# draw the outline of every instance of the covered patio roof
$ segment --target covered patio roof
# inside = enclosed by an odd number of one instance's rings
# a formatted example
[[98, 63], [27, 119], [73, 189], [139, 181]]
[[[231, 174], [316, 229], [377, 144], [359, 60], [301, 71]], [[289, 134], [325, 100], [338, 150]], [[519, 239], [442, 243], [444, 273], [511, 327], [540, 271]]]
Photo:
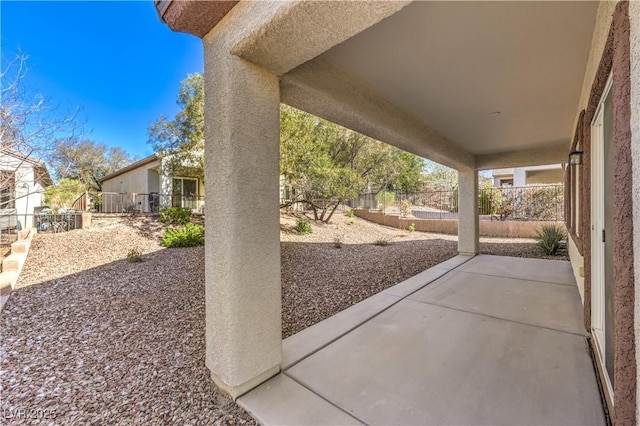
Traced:
[[[207, 11], [195, 20], [193, 11], [202, 9], [196, 2], [157, 2], [159, 13], [173, 29], [208, 37], [219, 31], [231, 33], [231, 52], [280, 76], [281, 101], [419, 155], [460, 170], [548, 164], [566, 161], [588, 62], [598, 6], [597, 2], [374, 2], [350, 4], [346, 2], [207, 2]], [[226, 28], [223, 16], [233, 14], [234, 29]]]

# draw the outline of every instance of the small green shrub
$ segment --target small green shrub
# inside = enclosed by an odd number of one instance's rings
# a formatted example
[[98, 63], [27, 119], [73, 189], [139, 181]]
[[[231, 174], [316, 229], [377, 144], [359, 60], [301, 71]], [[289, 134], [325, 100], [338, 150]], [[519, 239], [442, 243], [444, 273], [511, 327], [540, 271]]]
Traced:
[[191, 247], [204, 245], [204, 232], [205, 230], [203, 226], [189, 223], [176, 228], [170, 228], [166, 229], [162, 237], [161, 244], [166, 247]]
[[313, 232], [313, 228], [309, 222], [306, 218], [303, 218], [297, 221], [296, 231], [301, 234], [310, 234]]
[[178, 225], [184, 225], [190, 222], [192, 213], [191, 209], [187, 208], [175, 207], [160, 210], [159, 217], [160, 221], [164, 223]]
[[561, 227], [554, 225], [543, 225], [541, 229], [538, 231], [536, 239], [538, 240], [537, 245], [545, 255], [556, 255], [558, 252], [562, 242], [566, 239], [566, 234]]
[[353, 218], [354, 216], [354, 211], [355, 210], [351, 209], [346, 212], [346, 216], [350, 217], [348, 218]]
[[408, 228], [407, 228], [409, 232], [414, 232], [416, 229], [415, 223], [411, 223]]
[[132, 263], [143, 262], [142, 253], [138, 248], [134, 248], [130, 250], [129, 251], [126, 256], [127, 260]]

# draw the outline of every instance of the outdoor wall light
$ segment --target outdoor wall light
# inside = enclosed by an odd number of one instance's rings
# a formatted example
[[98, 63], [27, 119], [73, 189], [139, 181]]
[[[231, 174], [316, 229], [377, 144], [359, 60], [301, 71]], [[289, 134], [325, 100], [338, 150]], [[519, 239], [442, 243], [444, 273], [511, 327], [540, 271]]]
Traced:
[[569, 164], [572, 165], [580, 165], [582, 164], [583, 156], [583, 151], [574, 151], [569, 154]]

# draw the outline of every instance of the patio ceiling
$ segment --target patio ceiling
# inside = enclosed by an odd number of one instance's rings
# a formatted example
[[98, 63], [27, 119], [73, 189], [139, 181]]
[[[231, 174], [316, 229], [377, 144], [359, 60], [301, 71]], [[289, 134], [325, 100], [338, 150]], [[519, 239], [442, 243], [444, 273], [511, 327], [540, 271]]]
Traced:
[[[525, 150], [535, 154], [528, 165], [559, 161], [568, 151], [589, 53], [598, 4], [594, 2], [415, 2], [284, 75], [281, 83], [283, 101], [418, 154], [457, 168], [481, 166], [478, 162], [489, 164], [485, 157]], [[378, 129], [401, 123], [417, 136], [403, 140], [396, 135]], [[523, 156], [503, 155], [503, 166], [523, 165]], [[363, 103], [386, 104], [372, 114]], [[389, 115], [404, 115], [397, 123], [384, 122]], [[418, 137], [428, 132], [430, 137]]]

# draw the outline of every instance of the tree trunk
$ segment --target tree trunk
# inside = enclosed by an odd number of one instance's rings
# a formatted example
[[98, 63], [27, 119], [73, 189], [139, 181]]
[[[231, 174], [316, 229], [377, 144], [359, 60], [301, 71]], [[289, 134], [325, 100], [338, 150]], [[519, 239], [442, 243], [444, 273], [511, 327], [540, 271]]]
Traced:
[[339, 206], [340, 202], [337, 202], [334, 206], [329, 215], [327, 218], [325, 223], [329, 223], [329, 222], [331, 218], [338, 206]]

